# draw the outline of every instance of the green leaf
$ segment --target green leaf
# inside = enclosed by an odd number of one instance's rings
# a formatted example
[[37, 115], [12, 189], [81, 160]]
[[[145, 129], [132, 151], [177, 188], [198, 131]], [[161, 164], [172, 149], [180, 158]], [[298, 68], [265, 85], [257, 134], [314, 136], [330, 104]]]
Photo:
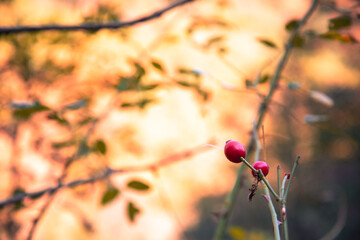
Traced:
[[22, 202], [24, 201], [17, 201], [19, 202], [15, 202], [14, 205], [13, 209], [11, 210], [16, 211], [17, 211], [25, 207], [24, 203]]
[[13, 117], [16, 119], [21, 120], [25, 120], [29, 119], [32, 115], [38, 112], [43, 111], [49, 110], [49, 108], [41, 104], [37, 101], [33, 102], [28, 102], [20, 103], [14, 102], [10, 103], [10, 106], [14, 109], [13, 113]]
[[59, 124], [64, 125], [69, 125], [68, 121], [64, 118], [61, 118], [58, 114], [57, 112], [54, 112], [50, 113], [47, 117], [48, 119], [57, 121]]
[[260, 84], [262, 84], [268, 82], [269, 78], [270, 80], [270, 75], [266, 74], [263, 74], [265, 75], [261, 76], [259, 83]]
[[128, 205], [128, 216], [131, 222], [134, 222], [136, 215], [137, 215], [141, 212], [140, 211], [132, 202], [129, 202]]
[[34, 200], [34, 199], [38, 199], [39, 198], [45, 194], [45, 192], [40, 192], [36, 194], [34, 194], [31, 196], [29, 197]]
[[336, 30], [348, 27], [350, 27], [352, 23], [352, 19], [351, 17], [347, 15], [343, 15], [329, 20], [328, 27], [329, 30]]
[[161, 64], [157, 61], [153, 60], [151, 63], [153, 67], [157, 69], [162, 72], [164, 72], [164, 69]]
[[318, 37], [317, 36], [317, 34], [315, 30], [308, 29], [307, 31], [306, 29], [303, 33], [305, 37], [306, 36], [310, 38]]
[[123, 91], [140, 90], [139, 85], [143, 76], [145, 75], [145, 69], [139, 64], [135, 62], [134, 63], [135, 69], [135, 73], [131, 76], [127, 77], [121, 76], [119, 80], [119, 83], [115, 86], [117, 90], [121, 92]]
[[176, 83], [182, 86], [187, 87], [193, 87], [193, 84], [190, 83], [185, 81], [176, 81]]
[[99, 152], [104, 155], [106, 154], [107, 149], [106, 145], [104, 141], [100, 139], [98, 139], [94, 144], [94, 149], [98, 152]]
[[136, 106], [136, 103], [126, 102], [125, 102], [121, 104], [122, 109], [123, 108], [127, 108]]
[[81, 120], [77, 123], [79, 126], [82, 126], [87, 124], [91, 122], [91, 121], [95, 121], [95, 119], [91, 117], [87, 117]]
[[301, 83], [299, 82], [289, 82], [288, 85], [288, 89], [293, 90], [297, 89], [301, 87]]
[[144, 68], [138, 63], [134, 62], [134, 65], [136, 69], [135, 77], [135, 81], [136, 85], [141, 81], [141, 79], [145, 74], [146, 73]]
[[146, 191], [150, 189], [149, 185], [147, 185], [147, 184], [137, 180], [132, 180], [134, 181], [131, 181], [126, 185], [130, 188], [141, 191]]
[[73, 103], [67, 105], [62, 109], [67, 110], [75, 110], [85, 107], [87, 105], [88, 101], [84, 99], [77, 101]]
[[109, 185], [107, 189], [104, 193], [102, 197], [101, 204], [104, 205], [109, 203], [115, 199], [118, 195], [119, 194], [119, 190], [118, 189], [111, 185]]
[[160, 85], [158, 84], [149, 84], [147, 85], [141, 85], [139, 88], [139, 90], [145, 91], [152, 90], [158, 87]]
[[14, 197], [18, 195], [22, 195], [26, 193], [25, 190], [19, 187], [14, 190], [12, 196], [13, 194], [13, 198]]
[[143, 109], [144, 108], [150, 103], [154, 101], [151, 99], [143, 98], [145, 99], [140, 100], [137, 104], [139, 107]]
[[85, 137], [80, 141], [78, 148], [77, 155], [80, 156], [87, 156], [90, 151], [90, 149], [87, 143], [87, 141]]
[[192, 69], [191, 69], [182, 68], [178, 69], [178, 72], [181, 74], [192, 75], [196, 77], [198, 77], [202, 74], [200, 72]]
[[[24, 205], [23, 200], [21, 200], [19, 201], [14, 203], [14, 206], [12, 210], [15, 211], [22, 209], [22, 208], [26, 206]], [[26, 193], [23, 188], [17, 187], [19, 188], [16, 188], [13, 192], [12, 196], [14, 197], [20, 195], [25, 195]]]
[[298, 26], [299, 22], [298, 20], [292, 20], [288, 22], [285, 26], [286, 30], [288, 31], [292, 31]]
[[300, 48], [304, 46], [305, 42], [304, 36], [303, 38], [301, 35], [297, 34], [294, 36], [293, 42], [292, 40], [292, 45], [297, 48]]
[[134, 78], [132, 77], [125, 77], [121, 76], [119, 82], [116, 87], [117, 90], [121, 92], [123, 91], [132, 90], [135, 88], [132, 85], [133, 81], [134, 83]]
[[254, 87], [256, 85], [253, 83], [254, 82], [248, 79], [247, 80], [246, 78], [245, 83], [246, 88]]
[[358, 41], [349, 34], [341, 34], [337, 32], [333, 31], [330, 31], [319, 35], [320, 38], [326, 39], [333, 40], [345, 43], [357, 43]]
[[267, 46], [268, 47], [276, 49], [278, 48], [276, 44], [269, 40], [262, 38], [258, 38], [258, 41], [263, 44]]
[[208, 40], [206, 44], [205, 43], [205, 48], [208, 48], [212, 45], [220, 42], [224, 40], [224, 37], [222, 36], [215, 36], [213, 37], [212, 37], [209, 39]]
[[76, 143], [75, 142], [74, 140], [69, 140], [71, 141], [57, 142], [52, 143], [52, 147], [56, 149], [59, 149], [72, 146]]
[[137, 107], [144, 108], [150, 103], [154, 101], [151, 99], [145, 98], [138, 101], [134, 102], [125, 102], [121, 104], [121, 107], [124, 108]]
[[207, 101], [209, 97], [209, 92], [205, 91], [201, 89], [198, 89], [198, 92], [202, 97], [204, 101]]

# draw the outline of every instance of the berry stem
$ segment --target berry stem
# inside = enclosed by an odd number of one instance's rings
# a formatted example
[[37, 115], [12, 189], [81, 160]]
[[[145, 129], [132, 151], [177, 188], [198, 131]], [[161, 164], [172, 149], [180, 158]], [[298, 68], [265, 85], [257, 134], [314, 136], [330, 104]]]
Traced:
[[248, 162], [247, 161], [247, 160], [241, 157], [242, 162], [249, 167], [252, 171], [257, 172], [259, 171], [257, 170]]
[[272, 220], [274, 232], [274, 236], [275, 240], [280, 240], [279, 222], [278, 221], [276, 211], [273, 204], [271, 200], [270, 191], [269, 193], [269, 189], [266, 185], [264, 188], [266, 198], [270, 212]]
[[247, 160], [241, 157], [241, 159], [244, 163], [244, 164], [248, 166], [252, 171], [257, 172], [260, 178], [265, 184], [269, 189], [271, 193], [274, 197], [277, 200], [275, 201], [280, 201], [280, 197], [279, 196], [274, 190], [269, 183], [266, 178], [263, 174], [261, 170], [262, 169], [256, 170], [249, 162], [245, 161]]

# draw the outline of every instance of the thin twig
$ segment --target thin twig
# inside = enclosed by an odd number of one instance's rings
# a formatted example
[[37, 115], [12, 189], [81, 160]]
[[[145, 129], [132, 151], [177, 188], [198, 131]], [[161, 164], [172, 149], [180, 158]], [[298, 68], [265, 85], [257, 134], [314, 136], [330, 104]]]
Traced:
[[264, 185], [265, 196], [264, 196], [268, 204], [268, 205], [271, 215], [273, 225], [274, 235], [275, 240], [280, 240], [279, 222], [278, 221], [276, 211], [271, 199], [270, 192], [269, 194], [269, 189], [265, 186]]
[[55, 194], [54, 194], [50, 196], [49, 197], [46, 202], [42, 207], [37, 217], [33, 220], [33, 224], [28, 234], [27, 240], [31, 240], [32, 239], [37, 226], [40, 220], [44, 215], [46, 211], [49, 207], [55, 197]]
[[140, 18], [133, 20], [121, 22], [97, 23], [85, 23], [78, 25], [54, 25], [32, 26], [28, 26], [6, 27], [0, 27], [0, 35], [4, 34], [26, 32], [36, 32], [53, 30], [60, 31], [76, 31], [80, 30], [95, 31], [102, 29], [117, 29], [131, 26], [148, 21], [153, 19], [158, 18], [167, 12], [175, 8], [187, 4], [196, 0], [180, 0], [182, 1], [177, 1], [162, 9]]
[[263, 174], [261, 169], [257, 170], [247, 161], [243, 158], [241, 157], [242, 162], [252, 170], [253, 172], [257, 172], [260, 178], [265, 184], [269, 189], [270, 191], [273, 195], [277, 201], [280, 201], [280, 197], [279, 196], [271, 186], [264, 175]]
[[[284, 67], [289, 57], [291, 51], [293, 47], [293, 40], [295, 39], [296, 35], [301, 27], [306, 24], [306, 23], [316, 8], [319, 0], [313, 0], [310, 7], [302, 19], [298, 23], [293, 31], [290, 36], [285, 47], [285, 50], [281, 58], [279, 63], [276, 68], [275, 73], [272, 79], [271, 84], [269, 91], [262, 104], [260, 104], [258, 111], [258, 117], [256, 127], [258, 130], [263, 121], [264, 116], [267, 111], [267, 107], [271, 100], [276, 89], [278, 85], [279, 80]], [[229, 219], [229, 216], [232, 210], [236, 200], [241, 184], [243, 176], [244, 165], [241, 165], [238, 171], [237, 178], [233, 188], [226, 202], [225, 209], [226, 214], [224, 214], [220, 217], [214, 238], [216, 240], [221, 240], [223, 235], [226, 230]], [[255, 140], [252, 136], [247, 147], [248, 156], [253, 148], [254, 142], [255, 144]]]

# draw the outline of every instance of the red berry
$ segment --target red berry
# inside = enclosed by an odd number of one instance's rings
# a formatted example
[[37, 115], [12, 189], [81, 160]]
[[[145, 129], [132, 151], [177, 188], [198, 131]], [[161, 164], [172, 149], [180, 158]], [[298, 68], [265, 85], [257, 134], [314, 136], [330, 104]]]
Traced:
[[[269, 172], [269, 167], [267, 163], [262, 161], [258, 161], [253, 164], [253, 167], [257, 170], [261, 169], [262, 172], [264, 176], [267, 176]], [[255, 178], [256, 176], [256, 172], [252, 171], [252, 174]]]
[[239, 163], [242, 161], [241, 158], [241, 157], [245, 158], [246, 156], [246, 151], [243, 145], [239, 142], [231, 140], [228, 140], [225, 145], [224, 151], [226, 158], [230, 161], [235, 163]]

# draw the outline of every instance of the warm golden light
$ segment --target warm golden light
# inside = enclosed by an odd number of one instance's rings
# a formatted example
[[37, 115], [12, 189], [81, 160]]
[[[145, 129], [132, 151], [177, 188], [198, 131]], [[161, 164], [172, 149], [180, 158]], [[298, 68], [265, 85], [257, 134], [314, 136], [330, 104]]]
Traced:
[[[15, 189], [31, 192], [58, 185], [59, 177], [64, 183], [98, 176], [106, 172], [107, 168], [129, 170], [85, 185], [59, 190], [38, 223], [32, 239], [137, 239], [146, 240], [185, 239], [183, 233], [198, 224], [204, 217], [198, 208], [200, 199], [223, 196], [232, 190], [238, 166], [226, 160], [222, 150], [227, 139], [234, 139], [246, 145], [251, 138], [254, 120], [258, 115], [258, 107], [270, 88], [269, 84], [283, 52], [289, 34], [284, 27], [289, 20], [302, 18], [311, 1], [230, 1], [198, 1], [176, 8], [160, 17], [134, 26], [112, 30], [104, 29], [97, 31], [55, 31], [1, 35], [0, 44], [0, 121], [0, 201], [11, 197]], [[348, 59], [347, 53], [352, 52], [359, 58], [352, 45], [336, 42], [330, 47], [317, 47], [328, 40], [306, 38], [305, 46], [295, 49], [285, 67], [274, 98], [268, 104], [264, 122], [267, 145], [267, 160], [263, 152], [259, 157], [270, 165], [269, 181], [277, 185], [276, 167], [282, 164], [282, 172], [289, 172], [297, 153], [302, 155], [304, 165], [314, 162], [318, 133], [314, 129], [325, 129], [344, 138], [327, 142], [332, 158], [344, 160], [354, 158], [358, 151], [355, 138], [350, 132], [343, 133], [340, 125], [332, 126], [304, 122], [304, 115], [317, 111], [336, 120], [337, 101], [323, 92], [337, 88], [354, 89], [359, 87], [359, 69], [353, 57]], [[167, 5], [172, 1], [40, 1], [17, 0], [0, 3], [1, 26], [53, 24], [80, 24], [86, 21], [128, 21], [150, 13]], [[17, 211], [0, 210], [0, 239], [11, 239], [10, 233], [17, 235], [13, 239], [26, 239], [33, 223], [50, 195], [46, 193], [37, 200], [25, 199], [25, 207]], [[150, 185], [149, 192], [137, 192], [127, 186], [129, 179], [142, 179]], [[119, 190], [114, 201], [102, 206], [101, 201], [108, 186]], [[250, 230], [237, 232], [261, 240], [271, 229], [262, 230], [257, 236], [254, 231]], [[130, 201], [140, 212], [132, 223], [128, 218]], [[213, 210], [204, 210], [213, 223], [221, 207], [215, 206]], [[246, 168], [244, 185], [245, 193], [254, 179]], [[4, 227], [6, 221], [12, 221], [18, 228], [12, 232]], [[301, 82], [299, 89], [291, 90], [289, 83]], [[315, 16], [314, 25], [319, 30], [322, 25]], [[359, 29], [354, 26], [354, 37], [358, 36]], [[29, 106], [35, 112], [25, 112]], [[260, 191], [255, 198], [262, 198]], [[322, 17], [331, 18], [322, 12]], [[306, 106], [305, 101], [314, 101]], [[210, 148], [209, 143], [219, 148]], [[17, 113], [13, 105], [19, 106]]]

